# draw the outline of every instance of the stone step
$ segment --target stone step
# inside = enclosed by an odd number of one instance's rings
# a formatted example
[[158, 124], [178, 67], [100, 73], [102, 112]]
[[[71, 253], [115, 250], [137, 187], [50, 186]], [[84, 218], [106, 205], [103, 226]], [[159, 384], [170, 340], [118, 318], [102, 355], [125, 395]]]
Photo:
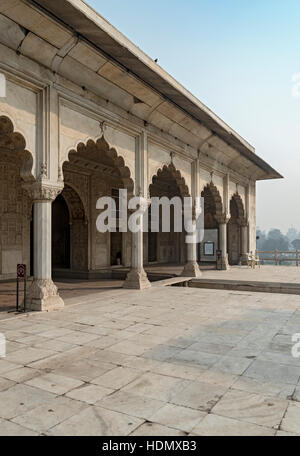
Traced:
[[253, 292], [274, 293], [291, 294], [300, 295], [300, 283], [290, 283], [254, 281], [229, 280], [217, 279], [193, 278], [189, 282], [189, 286], [195, 288], [218, 289], [226, 290], [249, 291]]

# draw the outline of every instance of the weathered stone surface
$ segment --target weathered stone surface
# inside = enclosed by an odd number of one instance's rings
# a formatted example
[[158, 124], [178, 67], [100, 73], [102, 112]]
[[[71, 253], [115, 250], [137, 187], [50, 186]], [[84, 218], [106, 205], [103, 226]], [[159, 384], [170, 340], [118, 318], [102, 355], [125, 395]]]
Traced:
[[152, 416], [150, 421], [169, 427], [175, 429], [182, 430], [186, 432], [190, 432], [199, 421], [203, 419], [207, 414], [194, 409], [178, 406], [172, 404], [168, 404], [159, 410]]
[[71, 390], [80, 386], [84, 383], [83, 382], [71, 378], [53, 374], [49, 373], [50, 374], [43, 375], [32, 379], [26, 382], [27, 385], [33, 386], [40, 389], [51, 392], [55, 394], [59, 394], [61, 395], [66, 393]]
[[111, 370], [101, 376], [96, 378], [92, 380], [92, 383], [108, 388], [115, 389], [119, 389], [129, 384], [130, 383], [142, 374], [141, 371], [124, 367], [118, 367]]
[[48, 401], [54, 397], [54, 395], [48, 392], [35, 388], [25, 385], [16, 385], [11, 388], [7, 390], [0, 393], [0, 400], [1, 402], [0, 417], [10, 419], [15, 417]]
[[93, 407], [88, 408], [59, 424], [46, 433], [49, 435], [66, 436], [72, 435], [77, 436], [117, 436], [121, 435], [125, 436], [130, 434], [133, 430], [142, 424], [143, 420], [122, 414], [99, 407]]
[[128, 415], [149, 420], [157, 410], [161, 409], [165, 404], [165, 402], [143, 396], [133, 395], [135, 394], [128, 393], [122, 390], [115, 393], [106, 397], [97, 403], [99, 406]]
[[280, 429], [283, 431], [294, 433], [298, 435], [300, 435], [300, 404], [295, 402], [290, 402], [288, 406], [287, 410], [281, 424]]
[[[223, 291], [216, 291], [184, 288], [153, 288], [137, 295], [135, 291], [112, 291], [96, 294], [88, 297], [89, 315], [86, 314], [87, 304], [77, 297], [77, 302], [56, 313], [22, 315], [17, 318], [0, 321], [0, 331], [8, 336], [10, 340], [19, 340], [5, 359], [0, 360], [0, 403], [0, 433], [19, 434], [89, 435], [165, 434], [171, 436], [188, 432], [192, 435], [273, 435], [277, 431], [294, 435], [296, 431], [298, 410], [297, 406], [298, 366], [282, 364], [289, 355], [278, 351], [273, 362], [261, 359], [265, 349], [275, 338], [282, 347], [289, 343], [288, 329], [297, 318], [300, 299], [281, 296], [280, 300], [269, 294], [245, 294]], [[256, 377], [249, 377], [247, 371], [235, 374], [229, 371], [241, 372], [240, 358], [256, 365]], [[111, 337], [116, 349], [89, 346], [100, 337]], [[260, 352], [258, 361], [251, 357], [251, 352], [243, 352], [250, 343], [252, 351], [255, 341]], [[70, 336], [84, 345], [78, 347], [58, 339]], [[43, 339], [52, 344], [45, 349], [41, 344]], [[158, 356], [160, 360], [147, 357], [147, 352]], [[265, 353], [268, 358], [274, 352], [268, 348]], [[97, 336], [92, 341], [87, 335]], [[139, 355], [133, 347], [138, 345]], [[145, 419], [151, 423], [144, 426]], [[207, 418], [213, 415], [219, 418]]]
[[278, 383], [289, 383], [295, 385], [297, 384], [300, 376], [300, 367], [282, 364], [274, 363], [276, 362], [256, 360], [250, 366], [245, 372], [245, 376], [258, 379], [262, 381], [272, 381]]
[[0, 419], [0, 436], [7, 437], [12, 436], [10, 437], [17, 436], [36, 436], [39, 434], [35, 432], [34, 432], [29, 429], [25, 427], [20, 426], [10, 421]]
[[209, 414], [198, 424], [194, 427], [192, 431], [192, 435], [205, 436], [272, 436], [275, 434], [275, 430], [269, 428], [248, 423], [242, 421], [229, 418], [212, 414]]
[[219, 415], [228, 417], [267, 427], [278, 428], [288, 405], [288, 401], [281, 400], [252, 393], [243, 392], [235, 390], [231, 390], [225, 394], [223, 398], [213, 407], [212, 413]]
[[147, 397], [167, 402], [170, 402], [177, 388], [181, 389], [185, 385], [184, 381], [179, 379], [160, 375], [151, 373], [145, 373], [141, 377], [134, 381], [124, 388], [124, 391], [133, 394]]
[[89, 406], [82, 402], [76, 401], [63, 397], [57, 397], [29, 411], [14, 418], [13, 421], [27, 428], [34, 430], [35, 432], [42, 433], [62, 422], [74, 415], [78, 414], [82, 410]]
[[83, 386], [73, 389], [66, 394], [66, 396], [79, 401], [88, 403], [92, 405], [114, 392], [114, 389], [105, 388], [101, 386], [95, 385], [83, 385]]
[[206, 412], [209, 412], [212, 408], [221, 398], [225, 393], [227, 389], [219, 385], [200, 382], [191, 382], [187, 381], [182, 386], [178, 392], [173, 394], [170, 402], [174, 404]]

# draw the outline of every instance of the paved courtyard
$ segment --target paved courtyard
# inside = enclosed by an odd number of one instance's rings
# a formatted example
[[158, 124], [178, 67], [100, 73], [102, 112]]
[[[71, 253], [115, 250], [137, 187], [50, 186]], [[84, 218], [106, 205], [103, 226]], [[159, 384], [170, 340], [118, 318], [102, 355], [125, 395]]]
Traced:
[[[54, 281], [59, 289], [60, 296], [64, 299], [66, 306], [69, 302], [73, 302], [71, 298], [84, 296], [109, 290], [120, 289], [123, 285], [123, 281], [117, 280], [82, 280], [61, 279]], [[16, 307], [16, 281], [0, 282], [0, 320], [7, 317], [6, 313], [13, 311]], [[20, 306], [23, 307], [24, 285], [22, 280], [20, 283]], [[29, 279], [27, 285], [28, 289], [29, 288], [33, 280]]]
[[218, 279], [233, 280], [266, 282], [281, 283], [287, 283], [300, 284], [300, 267], [292, 266], [285, 266], [263, 265], [263, 266], [252, 269], [246, 266], [234, 266], [229, 269], [231, 270], [225, 271], [207, 270], [203, 271], [203, 277], [206, 279]]
[[0, 321], [0, 330], [7, 337], [7, 357], [0, 360], [0, 435], [263, 435], [289, 435], [300, 434], [300, 360], [291, 356], [292, 334], [300, 332], [300, 296], [206, 290], [157, 286], [143, 292], [123, 290], [110, 290], [69, 299], [65, 310], [53, 313], [32, 313]]

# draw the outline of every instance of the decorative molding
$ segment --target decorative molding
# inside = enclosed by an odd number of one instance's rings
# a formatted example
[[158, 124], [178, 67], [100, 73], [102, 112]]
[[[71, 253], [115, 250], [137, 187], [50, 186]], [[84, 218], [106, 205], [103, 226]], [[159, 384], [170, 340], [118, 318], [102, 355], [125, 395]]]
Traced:
[[221, 196], [216, 186], [211, 182], [205, 186], [201, 193], [205, 191], [205, 190], [209, 191], [214, 203], [215, 207], [215, 218], [218, 223], [227, 223], [227, 222], [223, 220], [229, 220], [228, 215], [224, 212], [222, 200]]
[[29, 195], [32, 201], [35, 202], [54, 201], [57, 197], [63, 190], [63, 185], [59, 183], [55, 184], [41, 181], [36, 182], [31, 184], [23, 184], [23, 188]]
[[138, 136], [143, 131], [144, 127], [135, 124], [106, 109], [101, 106], [80, 97], [71, 91], [64, 91], [61, 86], [54, 85], [58, 93], [60, 106], [64, 106], [100, 123], [105, 123], [105, 127], [110, 127], [134, 137]]
[[43, 81], [31, 75], [29, 75], [12, 67], [8, 65], [3, 62], [0, 62], [0, 67], [1, 71], [5, 74], [7, 80], [11, 81], [20, 86], [30, 90], [37, 94], [43, 90], [47, 85], [53, 82], [50, 80]]
[[6, 156], [8, 160], [19, 161], [20, 163], [20, 174], [24, 181], [30, 182], [34, 180], [33, 171], [33, 166], [34, 158], [31, 152], [26, 149], [26, 138], [24, 134], [20, 131], [16, 131], [15, 126], [12, 119], [9, 115], [0, 113], [0, 148], [2, 151], [2, 157]]
[[[77, 92], [63, 85], [65, 79], [60, 77], [60, 83], [55, 82], [55, 78], [49, 69], [48, 70], [43, 81], [36, 78], [33, 74], [33, 70], [26, 74], [8, 65], [1, 63], [0, 68], [9, 73], [21, 83], [25, 86], [24, 82], [26, 79], [26, 86], [37, 92], [42, 90], [49, 85], [56, 89], [59, 95], [70, 103], [88, 112], [90, 117], [95, 119], [104, 120], [114, 128], [125, 131], [133, 136], [138, 135], [145, 128], [143, 120], [131, 114], [132, 120], [128, 119], [125, 110], [112, 103], [115, 109], [124, 111], [121, 115], [109, 110], [99, 103], [84, 98]], [[168, 138], [162, 138], [158, 128], [151, 124], [147, 130], [149, 136], [153, 141], [170, 149], [178, 151], [178, 154], [187, 160], [193, 161], [196, 158], [199, 147], [188, 146], [185, 141], [179, 139], [167, 132], [162, 133]], [[229, 170], [234, 173], [237, 173], [234, 169], [227, 165], [225, 165], [220, 161], [210, 158], [216, 164], [222, 169]], [[204, 145], [214, 135], [211, 135], [203, 141]], [[33, 64], [32, 60], [25, 56], [22, 57]], [[92, 93], [104, 102], [104, 98]], [[190, 152], [194, 152], [193, 156], [187, 152], [187, 147]], [[180, 142], [182, 145], [177, 145], [173, 142]], [[73, 87], [80, 88], [75, 83]], [[206, 153], [200, 152], [202, 156]], [[242, 176], [247, 179], [249, 176]]]
[[47, 177], [47, 165], [46, 163], [42, 163], [40, 167], [40, 178], [42, 179], [46, 177]]
[[243, 201], [241, 197], [237, 191], [232, 197], [231, 200], [233, 199], [235, 201], [237, 208], [238, 212], [237, 223], [241, 226], [248, 226], [249, 222], [245, 213], [245, 210]]
[[186, 197], [190, 196], [190, 191], [188, 185], [187, 185], [185, 180], [182, 176], [180, 171], [176, 169], [173, 163], [168, 164], [170, 165], [165, 165], [158, 169], [157, 173], [156, 174], [152, 176], [151, 182], [149, 182], [149, 192], [150, 190], [152, 185], [154, 185], [154, 180], [159, 178], [162, 173], [168, 171], [174, 179], [179, 189], [180, 193], [182, 197]]
[[78, 159], [80, 156], [80, 152], [84, 153], [84, 156], [88, 156], [87, 154], [89, 147], [93, 152], [94, 156], [94, 160], [96, 163], [98, 158], [97, 154], [102, 153], [112, 161], [113, 165], [118, 171], [120, 175], [120, 178], [125, 188], [132, 192], [134, 188], [134, 182], [131, 176], [130, 168], [126, 165], [125, 160], [117, 151], [114, 147], [111, 147], [104, 137], [102, 134], [102, 137], [95, 139], [88, 139], [84, 141], [79, 142], [76, 147], [70, 149], [68, 153], [68, 159], [67, 163], [71, 163], [70, 156], [72, 155], [76, 161], [76, 154], [78, 154]]
[[229, 222], [230, 218], [230, 216], [224, 212], [223, 213], [216, 216], [216, 219], [219, 224], [227, 224]]

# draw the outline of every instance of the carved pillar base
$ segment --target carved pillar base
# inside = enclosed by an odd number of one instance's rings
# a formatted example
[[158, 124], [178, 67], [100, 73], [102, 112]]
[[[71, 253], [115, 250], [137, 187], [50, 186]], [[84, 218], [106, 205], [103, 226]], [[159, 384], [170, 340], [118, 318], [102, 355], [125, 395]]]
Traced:
[[146, 272], [142, 269], [132, 269], [128, 274], [125, 282], [123, 288], [126, 289], [130, 289], [141, 290], [146, 289], [151, 287], [151, 284], [148, 279], [147, 276]]
[[29, 290], [27, 298], [27, 306], [29, 310], [36, 311], [51, 311], [60, 309], [64, 307], [64, 303], [61, 297], [59, 296], [57, 287], [51, 279], [40, 279], [38, 280], [34, 280]]
[[190, 261], [188, 262], [187, 262], [181, 274], [182, 277], [195, 277], [193, 278], [201, 277], [202, 275], [202, 273], [197, 262], [195, 261]]
[[247, 266], [248, 264], [248, 253], [243, 253], [241, 256], [241, 263], [243, 266]]
[[230, 268], [228, 259], [228, 255], [224, 256], [226, 257], [222, 257], [217, 260], [217, 270], [229, 270]]

